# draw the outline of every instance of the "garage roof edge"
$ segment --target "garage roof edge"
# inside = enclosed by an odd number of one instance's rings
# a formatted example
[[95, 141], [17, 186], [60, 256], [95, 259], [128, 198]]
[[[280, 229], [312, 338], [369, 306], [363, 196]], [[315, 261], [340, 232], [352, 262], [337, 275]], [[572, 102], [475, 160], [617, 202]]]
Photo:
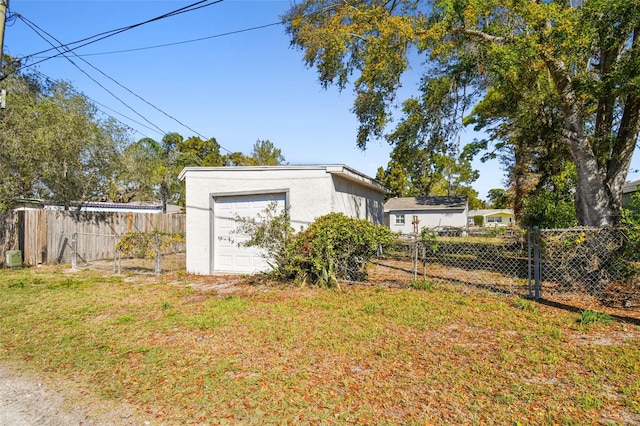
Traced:
[[227, 166], [205, 167], [185, 167], [179, 175], [179, 180], [185, 180], [187, 173], [194, 172], [223, 171], [233, 172], [234, 171], [256, 171], [279, 170], [324, 170], [328, 173], [335, 174], [352, 181], [354, 181], [385, 194], [390, 192], [385, 187], [372, 178], [352, 168], [345, 165], [335, 164], [337, 165], [297, 165], [275, 166]]

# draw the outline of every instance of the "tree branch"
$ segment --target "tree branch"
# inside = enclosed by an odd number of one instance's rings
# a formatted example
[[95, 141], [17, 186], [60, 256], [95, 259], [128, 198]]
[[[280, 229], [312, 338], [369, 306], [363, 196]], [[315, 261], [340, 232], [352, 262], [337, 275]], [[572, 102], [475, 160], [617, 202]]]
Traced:
[[462, 28], [458, 28], [451, 31], [456, 34], [461, 34], [476, 38], [482, 39], [483, 41], [492, 43], [501, 44], [507, 43], [510, 39], [506, 37], [500, 36], [495, 36], [484, 32], [479, 30], [468, 29]]

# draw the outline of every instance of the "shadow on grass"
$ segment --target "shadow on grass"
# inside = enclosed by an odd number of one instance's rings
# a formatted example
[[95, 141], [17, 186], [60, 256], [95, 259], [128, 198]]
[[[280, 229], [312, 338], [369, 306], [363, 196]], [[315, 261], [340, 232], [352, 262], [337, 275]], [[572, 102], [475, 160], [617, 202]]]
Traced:
[[[585, 309], [568, 304], [542, 298], [536, 301], [536, 302], [546, 306], [564, 310], [570, 312], [579, 314]], [[617, 321], [636, 325], [640, 326], [640, 319], [638, 318], [631, 317], [618, 314], [608, 313], [611, 318]]]
[[[441, 280], [450, 283], [502, 295], [520, 295], [518, 296], [529, 298], [528, 287], [521, 285], [510, 285], [486, 284], [455, 278], [432, 275], [427, 273], [427, 278]], [[543, 305], [552, 307], [574, 313], [580, 314], [584, 309], [573, 305], [543, 298], [535, 301]], [[373, 263], [377, 266], [404, 273], [411, 277], [414, 273], [413, 269], [397, 265], [374, 261]], [[636, 325], [640, 325], [640, 318], [637, 318], [616, 313], [607, 312], [611, 318], [617, 321]], [[412, 280], [405, 277], [402, 278], [394, 277], [395, 281], [400, 281], [405, 285]], [[418, 275], [419, 279], [423, 279], [422, 271], [419, 270]]]

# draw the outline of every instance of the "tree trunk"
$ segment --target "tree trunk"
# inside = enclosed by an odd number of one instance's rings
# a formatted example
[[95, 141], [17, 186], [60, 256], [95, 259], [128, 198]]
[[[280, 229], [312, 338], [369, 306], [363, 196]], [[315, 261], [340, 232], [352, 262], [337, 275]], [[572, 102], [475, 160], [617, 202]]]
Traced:
[[598, 162], [589, 142], [589, 138], [585, 133], [581, 116], [574, 105], [569, 108], [565, 108], [564, 126], [562, 138], [569, 147], [577, 170], [577, 185], [575, 197], [575, 205], [578, 222], [581, 226], [591, 226], [596, 227], [611, 226], [616, 225], [620, 214], [616, 207], [615, 196], [621, 197], [621, 194], [612, 194], [605, 176], [601, 174]]
[[[631, 156], [638, 134], [638, 113], [635, 102], [630, 102], [633, 97], [627, 100], [620, 130], [616, 141], [616, 145], [610, 154], [610, 158], [617, 158], [615, 167], [608, 160], [605, 167], [601, 169], [597, 156], [590, 143], [590, 138], [587, 134], [585, 120], [580, 109], [579, 98], [573, 90], [571, 80], [562, 61], [545, 57], [545, 61], [553, 79], [561, 102], [564, 115], [564, 122], [562, 138], [569, 148], [577, 170], [577, 185], [575, 197], [575, 205], [578, 222], [581, 226], [603, 227], [616, 225], [620, 218], [622, 187], [631, 160]], [[611, 135], [597, 135], [596, 137], [608, 137]]]

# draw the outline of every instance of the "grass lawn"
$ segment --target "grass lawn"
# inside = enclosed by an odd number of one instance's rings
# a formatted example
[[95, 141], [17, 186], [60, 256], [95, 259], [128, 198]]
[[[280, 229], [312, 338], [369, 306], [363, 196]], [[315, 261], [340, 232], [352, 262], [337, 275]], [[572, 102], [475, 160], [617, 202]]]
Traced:
[[640, 326], [612, 321], [603, 315], [580, 315], [520, 299], [458, 290], [441, 284], [429, 290], [347, 287], [340, 291], [245, 284], [206, 288], [207, 279], [222, 283], [222, 279], [174, 275], [158, 277], [118, 276], [87, 271], [69, 272], [60, 268], [47, 267], [0, 271], [0, 359], [37, 374], [63, 380], [83, 390], [86, 399], [132, 403], [151, 424], [483, 424], [637, 424], [640, 420]]

